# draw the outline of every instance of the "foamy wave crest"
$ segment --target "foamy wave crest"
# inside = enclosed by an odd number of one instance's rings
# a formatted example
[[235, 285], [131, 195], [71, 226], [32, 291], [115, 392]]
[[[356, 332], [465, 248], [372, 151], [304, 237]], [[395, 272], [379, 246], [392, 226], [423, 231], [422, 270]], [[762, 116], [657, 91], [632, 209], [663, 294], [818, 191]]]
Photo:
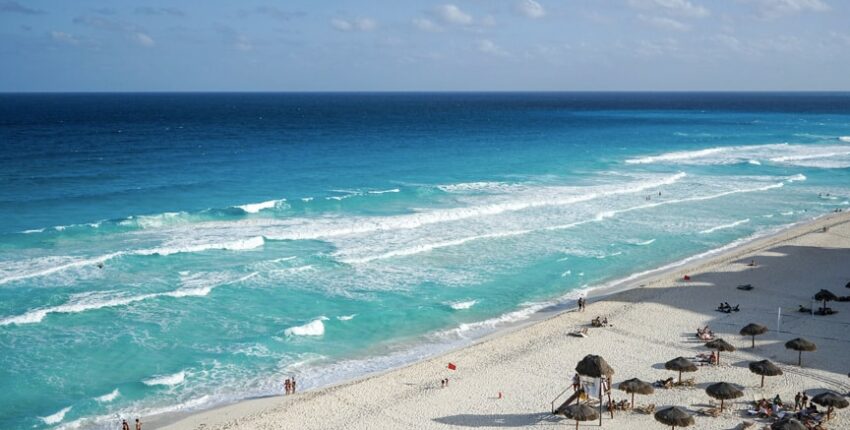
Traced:
[[311, 240], [384, 231], [415, 229], [428, 225], [496, 215], [547, 206], [565, 206], [611, 196], [630, 194], [674, 184], [686, 176], [683, 171], [675, 174], [661, 178], [611, 186], [591, 187], [587, 190], [575, 190], [578, 194], [561, 195], [557, 189], [544, 196], [534, 196], [497, 203], [466, 207], [438, 210], [389, 217], [369, 218], [348, 218], [344, 220], [330, 220], [323, 222], [312, 222], [306, 225], [299, 223], [296, 229], [283, 232], [269, 232], [266, 238], [278, 240]]
[[638, 241], [630, 242], [630, 244], [637, 246], [645, 246], [650, 245], [656, 241], [656, 239], [654, 238], [652, 239], [651, 239], [643, 241]]
[[142, 381], [142, 383], [148, 386], [175, 386], [181, 384], [185, 381], [186, 371], [181, 371], [174, 374], [168, 375], [156, 376]]
[[325, 332], [325, 327], [323, 322], [329, 319], [323, 316], [303, 325], [291, 327], [285, 330], [284, 333], [287, 336], [322, 336]]
[[702, 234], [709, 234], [719, 230], [730, 229], [743, 224], [750, 222], [749, 218], [741, 220], [739, 220], [731, 223], [720, 225], [703, 230], [698, 233]]
[[786, 179], [786, 182], [791, 183], [799, 181], [803, 181], [808, 180], [806, 176], [802, 174], [798, 174], [791, 176]]
[[120, 396], [120, 392], [117, 388], [111, 392], [94, 398], [97, 402], [102, 403], [106, 403], [111, 402]]
[[65, 415], [73, 408], [69, 406], [51, 415], [44, 417], [39, 417], [41, 421], [48, 425], [56, 424], [64, 420]]
[[452, 309], [457, 310], [463, 310], [472, 308], [476, 303], [477, 305], [477, 300], [469, 300], [471, 301], [466, 301], [450, 303], [449, 305]]
[[629, 159], [625, 161], [628, 164], [647, 164], [671, 162], [690, 160], [708, 156], [728, 151], [732, 148], [717, 147], [693, 151], [682, 151], [672, 152], [660, 155]]
[[[56, 273], [72, 269], [76, 269], [96, 266], [114, 258], [126, 254], [123, 252], [116, 252], [93, 258], [51, 257], [26, 261], [28, 267], [24, 269], [17, 266], [8, 270], [3, 270], [4, 274], [9, 274], [0, 279], [0, 285], [11, 282], [33, 278], [47, 276]], [[27, 272], [13, 274], [8, 272], [17, 272], [20, 270], [30, 270]]]
[[843, 142], [847, 142], [850, 143], [850, 136], [841, 136], [837, 139]]
[[352, 314], [350, 315], [346, 315], [335, 317], [340, 321], [348, 321], [353, 319], [359, 314]]
[[442, 191], [449, 193], [482, 192], [498, 192], [510, 189], [513, 185], [503, 182], [468, 182], [470, 183], [447, 184], [441, 185], [437, 185], [437, 188]]
[[185, 222], [189, 214], [185, 212], [166, 212], [161, 214], [149, 215], [130, 216], [126, 219], [119, 222], [119, 225], [131, 227], [134, 226], [145, 229], [154, 228], [159, 228], [176, 223]]
[[264, 239], [261, 235], [251, 238], [227, 242], [217, 243], [208, 243], [189, 245], [178, 247], [164, 247], [134, 251], [133, 253], [139, 255], [157, 255], [166, 256], [181, 253], [189, 253], [200, 252], [210, 250], [226, 250], [237, 251], [248, 250], [258, 248], [264, 246]]
[[391, 193], [399, 193], [401, 189], [395, 188], [394, 189], [382, 190], [378, 190], [368, 191], [368, 194], [378, 194], [376, 195]]
[[850, 166], [850, 148], [845, 145], [794, 144], [775, 144], [718, 147], [699, 150], [672, 152], [659, 155], [628, 159], [624, 162], [628, 164], [679, 164], [712, 165], [738, 164], [747, 163], [757, 165], [761, 164], [760, 160], [766, 160], [775, 164], [790, 165], [804, 167], [827, 168], [842, 168]]
[[242, 210], [247, 213], [257, 213], [263, 210], [268, 209], [272, 209], [277, 207], [282, 204], [287, 200], [284, 199], [277, 200], [271, 200], [258, 203], [247, 204], [241, 205], [236, 207]]
[[210, 285], [198, 286], [166, 292], [137, 295], [128, 295], [124, 293], [115, 293], [111, 291], [82, 293], [71, 296], [67, 304], [31, 310], [21, 315], [0, 319], [0, 326], [15, 324], [18, 325], [40, 323], [48, 314], [61, 313], [77, 313], [106, 308], [124, 306], [134, 303], [159, 297], [169, 297], [176, 298], [205, 296], [214, 288], [222, 285], [243, 282], [257, 275], [255, 272], [234, 280], [229, 280], [216, 283]]

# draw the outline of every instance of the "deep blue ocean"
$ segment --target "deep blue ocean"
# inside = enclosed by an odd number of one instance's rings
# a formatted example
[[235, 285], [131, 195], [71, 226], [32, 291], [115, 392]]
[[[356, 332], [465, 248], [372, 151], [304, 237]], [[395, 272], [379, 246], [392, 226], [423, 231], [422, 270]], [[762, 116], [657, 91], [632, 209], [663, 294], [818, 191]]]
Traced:
[[0, 429], [113, 428], [119, 418], [200, 409], [245, 398], [280, 393], [284, 377], [295, 376], [304, 390], [407, 363], [529, 318], [551, 304], [568, 304], [594, 287], [722, 249], [850, 205], [850, 93], [660, 93], [326, 94], [0, 94]]

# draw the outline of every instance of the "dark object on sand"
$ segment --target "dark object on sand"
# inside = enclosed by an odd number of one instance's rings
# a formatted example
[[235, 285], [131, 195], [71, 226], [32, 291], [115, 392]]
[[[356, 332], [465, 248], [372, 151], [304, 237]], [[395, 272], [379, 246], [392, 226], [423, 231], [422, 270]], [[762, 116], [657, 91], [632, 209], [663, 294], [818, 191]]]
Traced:
[[679, 383], [681, 383], [682, 372], [697, 372], [697, 367], [692, 361], [688, 360], [683, 357], [678, 357], [665, 363], [665, 369], [679, 372]]
[[721, 338], [716, 339], [706, 343], [705, 346], [711, 349], [718, 351], [717, 364], [721, 363], [720, 362], [720, 352], [723, 351], [728, 352], [732, 352], [736, 350], [736, 348]]
[[632, 395], [632, 408], [635, 405], [634, 400], [634, 395], [637, 394], [646, 395], [654, 393], [654, 389], [651, 384], [640, 380], [635, 378], [621, 382], [618, 387], [618, 388], [623, 391]]
[[787, 418], [774, 422], [770, 427], [771, 430], [808, 430], [806, 426], [799, 421], [793, 418]]
[[833, 301], [838, 299], [838, 296], [830, 291], [825, 289], [821, 289], [820, 291], [813, 296], [814, 300], [821, 301], [823, 302], [823, 308], [827, 309], [827, 301]]
[[809, 352], [816, 351], [817, 348], [815, 344], [811, 342], [801, 338], [795, 338], [785, 343], [786, 349], [791, 349], [799, 352], [798, 359], [798, 366], [802, 366], [801, 361], [802, 352], [804, 351]]
[[674, 406], [657, 411], [654, 416], [657, 421], [663, 424], [670, 426], [674, 429], [677, 427], [686, 427], [694, 424], [694, 420], [691, 414], [679, 407]]
[[783, 374], [782, 370], [777, 366], [773, 363], [768, 360], [760, 360], [762, 361], [750, 362], [749, 367], [750, 371], [756, 374], [761, 376], [761, 387], [764, 387], [764, 380], [765, 376], [778, 376]]
[[578, 429], [579, 423], [581, 421], [592, 421], [600, 418], [599, 414], [596, 409], [586, 404], [578, 403], [565, 407], [562, 412], [566, 418], [571, 419], [576, 421], [576, 429]]
[[749, 291], [753, 289], [754, 287], [750, 284], [743, 284], [745, 285], [740, 285], [736, 287], [736, 288], [740, 290]]
[[743, 336], [752, 336], [752, 348], [754, 348], [754, 342], [755, 336], [764, 334], [768, 331], [768, 327], [763, 325], [754, 323], [750, 323], [742, 328], [739, 333]]
[[724, 407], [724, 401], [737, 398], [743, 396], [743, 391], [731, 384], [725, 382], [721, 382], [710, 385], [706, 388], [706, 393], [712, 398], [721, 400], [720, 412], [722, 412]]
[[831, 412], [832, 408], [842, 409], [850, 406], [850, 402], [842, 396], [836, 393], [830, 391], [826, 391], [813, 397], [811, 401], [822, 406], [829, 408], [827, 412], [827, 419], [830, 419]]

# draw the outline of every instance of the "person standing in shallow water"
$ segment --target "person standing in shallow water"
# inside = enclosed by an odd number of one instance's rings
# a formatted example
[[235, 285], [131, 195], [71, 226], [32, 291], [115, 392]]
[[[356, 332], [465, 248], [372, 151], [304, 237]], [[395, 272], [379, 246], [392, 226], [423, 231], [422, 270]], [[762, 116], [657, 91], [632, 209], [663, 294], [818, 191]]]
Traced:
[[295, 377], [292, 377], [291, 380], [291, 393], [294, 394], [296, 390], [296, 381]]
[[126, 420], [122, 420], [122, 430], [130, 430], [130, 427], [127, 421]]
[[287, 378], [284, 383], [285, 393], [287, 395], [291, 393], [291, 382], [289, 378]]
[[142, 423], [138, 417], [135, 421], [135, 430], [142, 430]]

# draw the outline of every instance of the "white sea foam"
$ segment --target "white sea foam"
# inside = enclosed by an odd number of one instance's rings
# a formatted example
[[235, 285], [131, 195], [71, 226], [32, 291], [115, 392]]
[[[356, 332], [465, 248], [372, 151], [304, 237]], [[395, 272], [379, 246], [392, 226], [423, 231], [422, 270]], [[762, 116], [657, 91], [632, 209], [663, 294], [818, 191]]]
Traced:
[[850, 136], [841, 136], [837, 139], [843, 142], [847, 142], [850, 143]]
[[135, 295], [129, 295], [125, 293], [116, 293], [112, 291], [100, 291], [83, 293], [72, 295], [68, 302], [64, 304], [45, 308], [34, 309], [20, 315], [0, 319], [0, 326], [15, 324], [17, 325], [39, 323], [49, 314], [60, 313], [77, 313], [106, 308], [123, 306], [142, 301], [159, 297], [169, 297], [176, 298], [205, 296], [214, 288], [222, 285], [243, 282], [257, 275], [255, 272], [236, 279], [226, 280], [203, 286], [195, 286], [166, 292]]
[[[10, 274], [0, 279], [0, 285], [11, 282], [32, 278], [45, 276], [71, 269], [82, 268], [88, 266], [95, 266], [103, 263], [111, 259], [126, 254], [123, 252], [116, 252], [92, 258], [78, 258], [68, 257], [63, 259], [60, 257], [48, 257], [41, 260], [35, 260], [29, 261], [27, 265], [32, 266], [29, 272]], [[40, 262], [45, 264], [39, 264]]]
[[672, 152], [658, 155], [627, 159], [626, 164], [676, 164], [717, 165], [747, 163], [757, 165], [761, 165], [763, 159], [771, 163], [804, 167], [827, 168], [841, 168], [850, 166], [850, 149], [847, 145], [803, 144], [784, 144], [772, 144], [718, 147], [689, 151]]
[[348, 315], [336, 316], [337, 320], [342, 321], [348, 321], [353, 319], [359, 314], [350, 314], [352, 315]]
[[106, 403], [111, 402], [120, 396], [120, 391], [116, 388], [111, 392], [94, 398], [97, 402], [102, 403]]
[[181, 371], [173, 374], [157, 376], [147, 379], [143, 380], [142, 383], [149, 386], [175, 386], [181, 384], [185, 381], [186, 373], [185, 371]]
[[20, 233], [26, 234], [29, 234], [40, 233], [45, 231], [45, 228], [41, 228], [39, 229], [35, 229], [25, 230]]
[[322, 336], [325, 332], [325, 327], [323, 322], [329, 319], [323, 316], [301, 326], [294, 326], [286, 329], [283, 333], [287, 336]]
[[510, 188], [512, 185], [502, 182], [470, 182], [468, 183], [447, 184], [441, 185], [437, 185], [437, 188], [444, 192], [451, 193], [479, 192], [482, 191], [486, 192], [499, 191], [503, 191]]
[[264, 246], [264, 238], [261, 236], [251, 237], [251, 238], [225, 242], [215, 243], [207, 243], [180, 245], [171, 247], [167, 246], [156, 248], [133, 251], [133, 254], [140, 255], [157, 255], [166, 256], [181, 253], [189, 253], [200, 252], [210, 250], [223, 250], [240, 251], [258, 248]]
[[63, 420], [65, 416], [73, 407], [69, 406], [51, 415], [43, 417], [39, 417], [41, 421], [48, 425], [57, 424]]
[[176, 223], [185, 221], [189, 214], [185, 212], [166, 212], [161, 214], [132, 216], [118, 223], [119, 225], [126, 226], [134, 226], [145, 229], [155, 228], [159, 228]]
[[247, 213], [257, 213], [262, 210], [275, 208], [286, 201], [285, 199], [280, 199], [278, 200], [271, 200], [257, 203], [247, 204], [241, 205], [236, 207], [242, 210]]
[[565, 277], [570, 275], [572, 274], [571, 270], [568, 270], [564, 272], [561, 275], [561, 277]]
[[789, 183], [791, 183], [799, 181], [803, 181], [808, 180], [806, 176], [802, 174], [797, 174], [787, 178], [786, 181]]
[[469, 300], [471, 301], [466, 301], [450, 303], [449, 305], [452, 309], [457, 310], [463, 310], [472, 308], [476, 303], [477, 305], [477, 300]]
[[301, 201], [305, 202], [309, 202], [315, 199], [312, 197], [303, 197], [305, 198], [301, 198]]
[[368, 191], [368, 194], [378, 194], [395, 193], [399, 193], [401, 189], [396, 188], [394, 189], [382, 190], [378, 190]]
[[651, 239], [643, 241], [637, 241], [633, 243], [633, 245], [640, 246], [645, 246], [650, 245], [656, 241], [656, 239], [654, 238], [652, 239]]
[[719, 230], [729, 229], [747, 223], [751, 221], [748, 217], [747, 219], [739, 220], [731, 223], [720, 225], [703, 230], [698, 233], [702, 234], [709, 234]]

